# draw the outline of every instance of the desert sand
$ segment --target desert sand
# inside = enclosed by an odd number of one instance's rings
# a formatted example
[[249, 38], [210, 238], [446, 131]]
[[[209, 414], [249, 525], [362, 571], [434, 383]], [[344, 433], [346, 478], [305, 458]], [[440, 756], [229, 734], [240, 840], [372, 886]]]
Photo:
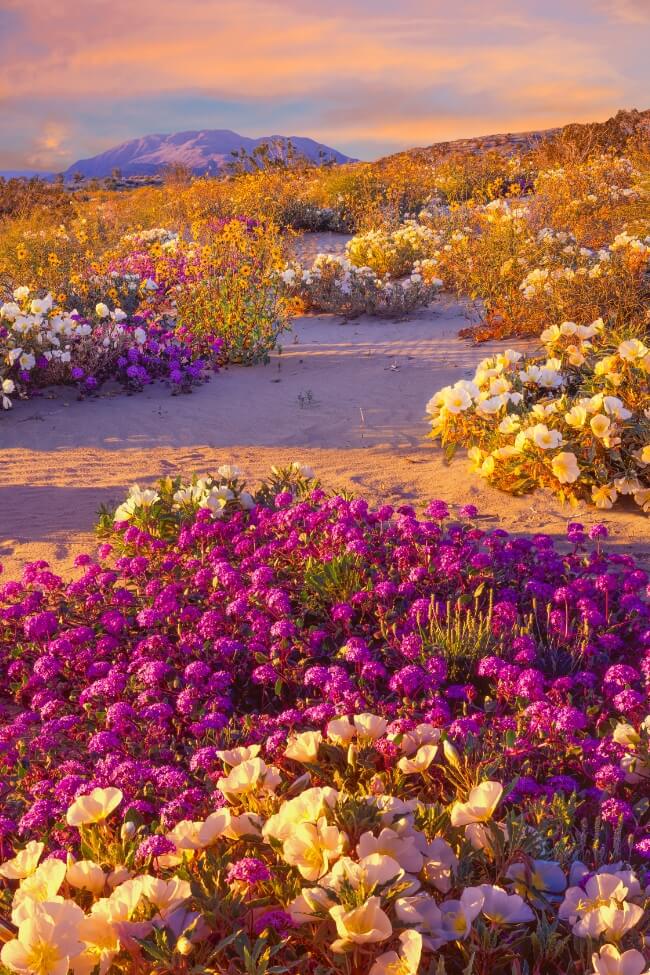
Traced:
[[160, 384], [132, 396], [106, 388], [99, 397], [79, 403], [72, 390], [58, 389], [38, 399], [17, 404], [10, 415], [0, 416], [0, 559], [7, 577], [17, 576], [26, 562], [45, 558], [59, 571], [69, 569], [77, 553], [94, 549], [93, 525], [100, 505], [120, 501], [130, 483], [150, 484], [163, 475], [213, 472], [220, 463], [236, 462], [253, 480], [264, 476], [271, 465], [299, 460], [312, 466], [327, 486], [351, 489], [376, 502], [411, 503], [420, 509], [433, 497], [455, 504], [475, 503], [490, 526], [498, 524], [511, 531], [563, 534], [568, 521], [605, 522], [610, 529], [611, 545], [650, 564], [650, 522], [634, 506], [601, 513], [585, 505], [573, 510], [543, 492], [516, 499], [492, 489], [470, 471], [463, 452], [447, 467], [439, 447], [426, 440], [425, 403], [439, 387], [463, 377], [470, 378], [478, 360], [503, 347], [502, 343], [473, 346], [456, 338], [466, 321], [459, 305], [444, 298], [402, 323], [365, 318], [349, 321], [330, 315], [297, 318], [268, 365], [225, 369], [190, 395], [173, 396]]

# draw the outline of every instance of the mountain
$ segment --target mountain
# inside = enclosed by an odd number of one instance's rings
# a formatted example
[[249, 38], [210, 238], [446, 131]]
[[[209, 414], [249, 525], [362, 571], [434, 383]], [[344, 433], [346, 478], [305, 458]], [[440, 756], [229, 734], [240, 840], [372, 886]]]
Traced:
[[117, 168], [123, 176], [154, 175], [168, 165], [181, 164], [188, 167], [196, 174], [217, 174], [233, 158], [231, 154], [242, 149], [249, 153], [264, 143], [272, 144], [275, 157], [285, 157], [289, 141], [294, 145], [296, 152], [314, 162], [320, 162], [320, 152], [338, 164], [354, 160], [338, 151], [308, 138], [299, 137], [271, 136], [255, 139], [246, 137], [229, 130], [204, 130], [183, 132], [172, 134], [155, 134], [125, 142], [96, 156], [78, 161], [68, 168], [65, 175], [68, 180], [77, 172], [88, 178], [100, 178], [108, 176]]

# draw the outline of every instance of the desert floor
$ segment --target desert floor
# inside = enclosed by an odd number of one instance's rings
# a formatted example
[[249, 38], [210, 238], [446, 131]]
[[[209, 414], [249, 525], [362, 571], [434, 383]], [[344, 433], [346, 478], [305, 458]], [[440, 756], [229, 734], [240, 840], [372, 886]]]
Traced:
[[[351, 489], [376, 502], [412, 503], [420, 508], [433, 497], [455, 504], [475, 503], [485, 517], [485, 525], [499, 525], [514, 532], [545, 532], [562, 536], [569, 520], [608, 524], [612, 546], [650, 564], [650, 522], [633, 506], [603, 513], [584, 505], [572, 510], [542, 492], [516, 499], [490, 488], [470, 471], [463, 452], [447, 467], [438, 447], [426, 441], [425, 403], [439, 387], [461, 378], [470, 378], [477, 362], [504, 344], [473, 346], [456, 338], [466, 321], [459, 305], [444, 298], [404, 323], [365, 318], [345, 322], [332, 315], [297, 318], [268, 365], [224, 370], [190, 395], [172, 397], [164, 386], [156, 385], [133, 397], [106, 388], [98, 398], [78, 403], [72, 390], [57, 390], [41, 398], [16, 405], [11, 415], [0, 417], [0, 559], [8, 578], [18, 575], [26, 561], [45, 558], [58, 570], [69, 568], [77, 554], [94, 548], [93, 524], [100, 504], [120, 501], [130, 483], [150, 484], [162, 475], [213, 472], [220, 463], [235, 462], [253, 479], [264, 476], [271, 465], [299, 460], [312, 466], [326, 486]], [[342, 242], [321, 234], [302, 243], [303, 254], [321, 247], [338, 251]]]

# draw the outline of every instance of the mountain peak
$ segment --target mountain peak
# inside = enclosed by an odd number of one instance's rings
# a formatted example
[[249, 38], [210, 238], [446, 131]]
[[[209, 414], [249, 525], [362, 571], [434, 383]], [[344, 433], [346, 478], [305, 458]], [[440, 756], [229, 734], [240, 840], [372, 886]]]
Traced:
[[220, 172], [232, 159], [232, 153], [244, 150], [249, 153], [264, 143], [271, 143], [285, 152], [290, 141], [298, 153], [313, 162], [319, 162], [322, 153], [336, 163], [352, 161], [350, 157], [310, 138], [277, 135], [255, 138], [246, 137], [228, 129], [203, 129], [165, 134], [151, 134], [124, 142], [93, 157], [79, 160], [67, 169], [65, 174], [69, 179], [77, 172], [88, 178], [104, 178], [118, 168], [123, 176], [155, 175], [169, 165], [180, 164], [187, 166], [196, 174]]

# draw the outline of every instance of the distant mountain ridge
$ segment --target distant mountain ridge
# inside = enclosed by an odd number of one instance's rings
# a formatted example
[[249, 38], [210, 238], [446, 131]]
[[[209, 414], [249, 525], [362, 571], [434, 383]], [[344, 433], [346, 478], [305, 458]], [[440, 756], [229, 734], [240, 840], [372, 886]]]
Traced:
[[433, 159], [460, 153], [478, 154], [494, 150], [506, 155], [525, 152], [543, 143], [558, 141], [586, 151], [603, 150], [612, 147], [620, 150], [624, 149], [628, 139], [635, 136], [650, 138], [650, 110], [618, 110], [616, 115], [602, 122], [584, 123], [571, 123], [558, 127], [514, 133], [500, 133], [435, 143], [425, 147], [404, 150], [383, 158], [397, 158], [401, 156], [424, 156]]
[[202, 130], [165, 134], [154, 134], [127, 141], [96, 156], [79, 160], [65, 171], [66, 180], [72, 178], [76, 172], [87, 178], [104, 178], [118, 168], [123, 176], [155, 175], [168, 166], [179, 165], [187, 166], [196, 174], [217, 175], [233, 158], [232, 153], [242, 150], [250, 153], [262, 144], [270, 144], [276, 157], [286, 157], [290, 142], [298, 154], [318, 163], [323, 156], [338, 164], [355, 160], [337, 150], [306, 137], [267, 136], [256, 139], [242, 136], [230, 130]]

